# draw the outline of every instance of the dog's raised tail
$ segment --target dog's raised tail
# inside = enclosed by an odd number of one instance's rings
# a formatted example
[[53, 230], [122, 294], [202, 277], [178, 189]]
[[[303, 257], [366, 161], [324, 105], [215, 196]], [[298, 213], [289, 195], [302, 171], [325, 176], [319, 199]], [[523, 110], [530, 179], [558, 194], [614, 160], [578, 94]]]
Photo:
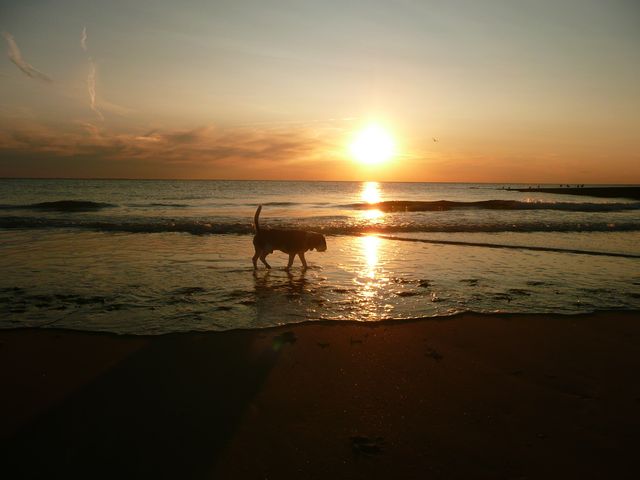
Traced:
[[257, 234], [260, 230], [259, 223], [259, 216], [262, 209], [262, 205], [259, 205], [254, 216], [254, 224], [256, 232]]

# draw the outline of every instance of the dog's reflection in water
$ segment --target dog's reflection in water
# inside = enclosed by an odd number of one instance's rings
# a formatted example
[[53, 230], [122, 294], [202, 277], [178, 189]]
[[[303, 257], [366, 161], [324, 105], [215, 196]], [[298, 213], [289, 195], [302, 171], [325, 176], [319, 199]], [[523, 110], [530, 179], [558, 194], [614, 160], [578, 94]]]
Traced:
[[314, 309], [314, 295], [309, 290], [309, 280], [304, 269], [298, 272], [286, 271], [284, 276], [281, 272], [268, 270], [254, 271], [255, 299], [258, 320], [265, 323], [284, 323], [287, 318], [305, 316]]
[[289, 296], [301, 295], [305, 292], [305, 288], [309, 282], [306, 274], [306, 270], [302, 269], [299, 273], [295, 273], [289, 270], [285, 270], [286, 277], [276, 274], [272, 274], [270, 269], [253, 272], [256, 294], [285, 294]]

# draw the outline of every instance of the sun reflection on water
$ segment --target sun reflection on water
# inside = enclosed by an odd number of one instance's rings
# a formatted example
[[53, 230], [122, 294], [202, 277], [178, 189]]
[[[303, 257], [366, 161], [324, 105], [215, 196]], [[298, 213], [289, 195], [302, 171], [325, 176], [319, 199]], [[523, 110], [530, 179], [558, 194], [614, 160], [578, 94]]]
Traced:
[[364, 182], [362, 186], [361, 199], [367, 203], [372, 204], [381, 202], [381, 195], [380, 186], [378, 182], [370, 181], [372, 182]]
[[357, 305], [358, 317], [363, 320], [379, 319], [387, 317], [393, 308], [386, 300], [389, 294], [389, 278], [384, 267], [385, 261], [382, 250], [383, 242], [378, 236], [372, 235], [359, 237], [360, 250], [359, 265], [354, 282], [358, 287], [353, 299]]
[[[380, 183], [371, 181], [373, 182], [363, 182], [360, 194], [361, 199], [367, 204], [372, 205], [379, 203], [382, 199]], [[381, 223], [383, 220], [384, 214], [380, 209], [370, 208], [362, 211], [360, 215], [362, 219], [374, 223]]]
[[363, 256], [366, 264], [364, 274], [367, 277], [373, 280], [375, 280], [379, 261], [378, 252], [380, 244], [380, 238], [372, 235], [373, 236], [365, 236], [361, 237]]
[[371, 210], [366, 210], [361, 213], [361, 217], [365, 220], [371, 221], [373, 223], [381, 223], [384, 216], [383, 212], [377, 209], [373, 209]]

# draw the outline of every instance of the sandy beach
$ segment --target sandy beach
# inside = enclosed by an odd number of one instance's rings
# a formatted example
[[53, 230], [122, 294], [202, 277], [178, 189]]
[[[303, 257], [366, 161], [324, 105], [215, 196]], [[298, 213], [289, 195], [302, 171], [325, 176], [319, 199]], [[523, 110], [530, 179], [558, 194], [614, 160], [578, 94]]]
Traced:
[[272, 329], [139, 337], [40, 329], [0, 330], [0, 365], [3, 469], [11, 478], [80, 475], [94, 477], [274, 478], [635, 478], [640, 469], [635, 458], [640, 440], [640, 396], [638, 342], [640, 331], [640, 312], [621, 312], [568, 316], [546, 315], [465, 315], [429, 320], [364, 324], [340, 322], [311, 323]]

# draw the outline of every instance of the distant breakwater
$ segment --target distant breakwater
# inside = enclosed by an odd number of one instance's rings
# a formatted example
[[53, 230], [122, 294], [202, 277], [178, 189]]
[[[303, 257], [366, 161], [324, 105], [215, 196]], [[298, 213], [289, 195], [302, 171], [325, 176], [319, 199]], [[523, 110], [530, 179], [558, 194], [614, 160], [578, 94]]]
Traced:
[[640, 186], [620, 186], [618, 187], [551, 187], [529, 188], [509, 188], [512, 190], [523, 192], [532, 192], [573, 195], [588, 196], [603, 198], [624, 198], [640, 200]]

